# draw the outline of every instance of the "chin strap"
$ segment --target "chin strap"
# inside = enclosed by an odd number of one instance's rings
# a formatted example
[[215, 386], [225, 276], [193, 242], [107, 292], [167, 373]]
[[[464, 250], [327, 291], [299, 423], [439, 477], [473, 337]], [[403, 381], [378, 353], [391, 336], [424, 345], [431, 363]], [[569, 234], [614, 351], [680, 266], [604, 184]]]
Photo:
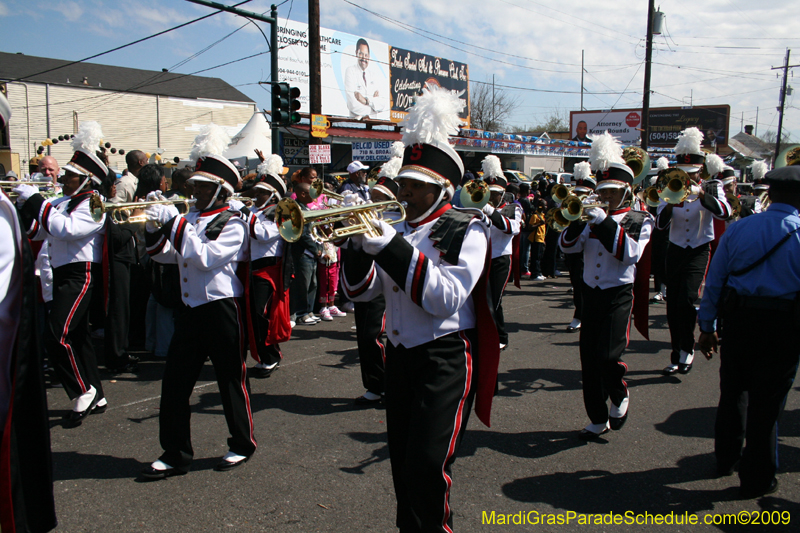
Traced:
[[413, 220], [410, 220], [411, 223], [416, 223], [424, 219], [434, 212], [434, 211], [440, 204], [443, 198], [446, 191], [445, 189], [441, 189], [438, 198], [427, 211], [418, 217]]

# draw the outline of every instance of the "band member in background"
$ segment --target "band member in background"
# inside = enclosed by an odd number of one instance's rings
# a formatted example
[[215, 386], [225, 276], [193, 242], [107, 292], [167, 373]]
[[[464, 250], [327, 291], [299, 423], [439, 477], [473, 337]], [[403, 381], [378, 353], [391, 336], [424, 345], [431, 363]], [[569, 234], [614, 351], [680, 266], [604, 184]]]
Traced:
[[[449, 202], [464, 173], [461, 159], [448, 143], [448, 136], [457, 133], [458, 113], [466, 105], [456, 94], [438, 87], [428, 87], [417, 97], [404, 124], [404, 141], [407, 145], [398, 179], [398, 200], [406, 202], [406, 221], [395, 227], [376, 220], [381, 236], [352, 236], [343, 268], [342, 283], [353, 300], [368, 301], [381, 294], [386, 298], [387, 345], [386, 350], [386, 400], [388, 443], [397, 503], [397, 525], [401, 531], [452, 532], [452, 512], [449, 501], [452, 478], [451, 471], [477, 388], [476, 412], [488, 424], [499, 356], [497, 335], [486, 298], [485, 271], [488, 262], [479, 261], [489, 251], [488, 228], [479, 211], [454, 209]], [[474, 356], [480, 353], [479, 372], [475, 373]]]
[[93, 266], [102, 263], [105, 226], [104, 213], [96, 221], [90, 209], [90, 200], [95, 190], [100, 188], [108, 174], [108, 169], [95, 152], [103, 137], [101, 126], [96, 122], [82, 122], [71, 144], [75, 152], [69, 163], [64, 166], [65, 174], [61, 179], [64, 195], [48, 203], [35, 187], [24, 185], [18, 187], [18, 203], [23, 223], [32, 239], [47, 239], [54, 278], [53, 299], [50, 309], [46, 334], [47, 351], [57, 376], [73, 403], [73, 409], [64, 427], [77, 427], [90, 414], [104, 412], [107, 406], [89, 331], [89, 309], [93, 290], [102, 290], [102, 282], [94, 277]]
[[523, 210], [518, 203], [506, 201], [504, 197], [508, 183], [502, 171], [500, 160], [497, 156], [489, 155], [482, 161], [483, 179], [488, 185], [490, 192], [490, 201], [484, 206], [483, 211], [491, 221], [491, 251], [492, 260], [490, 274], [490, 282], [492, 301], [501, 350], [507, 347], [509, 340], [505, 327], [502, 299], [505, 288], [513, 270], [516, 287], [519, 287], [519, 236], [522, 226]]
[[258, 362], [250, 372], [251, 377], [262, 379], [269, 377], [278, 368], [283, 358], [279, 343], [287, 341], [291, 333], [289, 314], [289, 288], [292, 272], [291, 253], [286, 253], [288, 245], [281, 236], [274, 220], [274, 205], [287, 194], [286, 182], [282, 176], [283, 160], [279, 155], [270, 155], [258, 167], [258, 176], [253, 187], [255, 193], [254, 206], [248, 219], [250, 238], [251, 281], [250, 312], [255, 338], [250, 353]]
[[[560, 236], [560, 246], [565, 253], [583, 253], [585, 262], [582, 293], [584, 301], [584, 311], [580, 336], [580, 349], [584, 403], [590, 422], [578, 435], [582, 440], [593, 440], [613, 429], [620, 430], [627, 420], [630, 400], [627, 384], [623, 378], [628, 366], [620, 359], [627, 345], [634, 298], [634, 285], [637, 264], [647, 245], [653, 225], [652, 217], [646, 212], [632, 210], [629, 206], [632, 196], [633, 171], [622, 160], [622, 149], [611, 135], [607, 132], [595, 137], [590, 157], [593, 167], [597, 168], [597, 190], [600, 201], [608, 204], [608, 213], [602, 207], [589, 207], [585, 209], [586, 222], [573, 222]], [[607, 403], [611, 399], [610, 409]]]
[[778, 465], [778, 421], [784, 409], [787, 394], [792, 387], [800, 358], [799, 312], [800, 276], [798, 261], [800, 254], [800, 167], [788, 166], [766, 173], [771, 203], [769, 209], [759, 216], [746, 218], [730, 226], [721, 240], [711, 263], [699, 312], [700, 348], [709, 360], [717, 349], [719, 329], [723, 340], [720, 356], [720, 397], [715, 429], [715, 450], [718, 476], [732, 475], [738, 463], [741, 497], [749, 499], [776, 492], [778, 485], [775, 475]]
[[695, 304], [709, 263], [711, 243], [715, 239], [714, 218], [724, 220], [730, 216], [730, 209], [718, 181], [712, 179], [701, 187], [700, 172], [704, 165], [705, 155], [701, 148], [703, 134], [696, 128], [687, 128], [679, 137], [676, 147], [677, 167], [687, 173], [690, 179], [690, 196], [686, 201], [673, 205], [661, 200], [655, 225], [662, 230], [669, 229], [669, 243], [666, 254], [667, 316], [671, 340], [671, 364], [662, 370], [665, 375], [686, 374], [691, 371], [694, 357], [696, 314]]
[[[583, 300], [582, 293], [584, 266], [583, 254], [577, 253], [565, 254], [564, 261], [568, 268], [572, 290], [574, 309], [573, 318], [571, 322], [566, 328], [568, 332], [574, 332], [580, 329], [582, 321], [583, 309]], [[595, 193], [596, 181], [591, 175], [591, 166], [589, 162], [582, 162], [576, 164], [573, 171], [575, 186], [571, 193], [583, 197]]]
[[242, 305], [244, 287], [237, 274], [238, 263], [248, 260], [249, 228], [238, 212], [230, 209], [227, 202], [239, 180], [238, 170], [220, 153], [230, 142], [230, 137], [218, 126], [212, 124], [205, 127], [195, 140], [191, 156], [197, 163], [192, 179], [196, 201], [192, 210], [184, 216], [172, 205], [153, 205], [145, 210], [152, 223], [146, 224], [148, 252], [153, 260], [178, 264], [184, 306], [177, 310], [174, 338], [164, 369], [159, 419], [160, 441], [164, 454], [140, 473], [145, 479], [156, 480], [187, 473], [190, 468], [194, 453], [191, 442], [190, 417], [190, 397], [207, 357], [211, 359], [214, 368], [230, 437], [228, 441], [229, 450], [214, 468], [225, 472], [243, 465], [256, 450], [247, 374]]

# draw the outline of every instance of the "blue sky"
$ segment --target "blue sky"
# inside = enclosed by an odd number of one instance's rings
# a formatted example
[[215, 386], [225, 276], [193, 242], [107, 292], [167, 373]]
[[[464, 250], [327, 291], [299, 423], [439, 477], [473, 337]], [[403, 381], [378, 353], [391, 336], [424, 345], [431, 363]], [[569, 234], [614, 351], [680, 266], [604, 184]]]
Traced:
[[[321, 0], [322, 26], [379, 40], [397, 46], [470, 64], [470, 79], [490, 82], [494, 74], [496, 85], [520, 88], [506, 90], [521, 101], [510, 123], [519, 126], [539, 124], [555, 113], [563, 115], [580, 107], [581, 50], [585, 51], [584, 88], [584, 108], [591, 109], [641, 107], [647, 0], [594, 1], [474, 0]], [[789, 0], [750, 3], [743, 0], [664, 0], [659, 6], [666, 16], [666, 32], [657, 38], [653, 65], [651, 106], [731, 105], [730, 134], [738, 133], [741, 124], [755, 124], [758, 111], [758, 133], [776, 129], [780, 81], [771, 67], [782, 66], [786, 48], [798, 47], [790, 64], [800, 64], [800, 38], [791, 25], [780, 23], [797, 5]], [[0, 51], [72, 60], [89, 56], [209, 13], [211, 9], [179, 0], [87, 0], [79, 1], [0, 0]], [[235, 15], [223, 13], [177, 31], [92, 60], [97, 63], [156, 70], [167, 68], [178, 73], [191, 73], [268, 50], [261, 32]], [[269, 107], [269, 92], [257, 84], [269, 78], [269, 55], [263, 55], [202, 73], [223, 79], [255, 100], [260, 107]], [[279, 17], [307, 22], [307, 1], [289, 0], [279, 6]], [[800, 142], [800, 110], [789, 95], [783, 127]], [[240, 7], [255, 12], [268, 12], [270, 2], [252, 1]], [[214, 44], [242, 26], [232, 35]]]

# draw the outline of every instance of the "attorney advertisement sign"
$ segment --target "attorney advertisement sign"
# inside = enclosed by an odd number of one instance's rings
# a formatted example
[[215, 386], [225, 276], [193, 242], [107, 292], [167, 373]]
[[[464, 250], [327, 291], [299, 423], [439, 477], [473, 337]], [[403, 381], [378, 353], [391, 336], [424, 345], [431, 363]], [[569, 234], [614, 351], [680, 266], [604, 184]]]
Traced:
[[642, 118], [641, 110], [627, 109], [629, 110], [597, 111], [576, 111], [570, 113], [571, 133], [571, 139], [575, 141], [591, 142], [583, 136], [593, 137], [607, 131], [615, 137], [623, 144], [635, 144], [641, 137]]

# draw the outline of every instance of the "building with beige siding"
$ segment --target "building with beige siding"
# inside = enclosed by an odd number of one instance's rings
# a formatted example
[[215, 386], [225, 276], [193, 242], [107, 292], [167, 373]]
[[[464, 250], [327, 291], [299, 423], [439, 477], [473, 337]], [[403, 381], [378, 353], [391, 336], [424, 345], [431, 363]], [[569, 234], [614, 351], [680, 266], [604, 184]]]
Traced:
[[[163, 159], [187, 158], [194, 138], [202, 126], [212, 123], [225, 127], [233, 137], [258, 109], [251, 99], [221, 79], [86, 63], [76, 63], [60, 60], [0, 52], [0, 84], [4, 85], [13, 115], [8, 129], [7, 146], [0, 147], [18, 156], [20, 166], [25, 169], [43, 141], [73, 134], [81, 121], [93, 120], [101, 124], [105, 138], [114, 148], [128, 151], [137, 149], [153, 154], [160, 152]], [[45, 148], [63, 166], [73, 154], [69, 142], [60, 142]], [[124, 156], [110, 154], [111, 168], [125, 169]]]

